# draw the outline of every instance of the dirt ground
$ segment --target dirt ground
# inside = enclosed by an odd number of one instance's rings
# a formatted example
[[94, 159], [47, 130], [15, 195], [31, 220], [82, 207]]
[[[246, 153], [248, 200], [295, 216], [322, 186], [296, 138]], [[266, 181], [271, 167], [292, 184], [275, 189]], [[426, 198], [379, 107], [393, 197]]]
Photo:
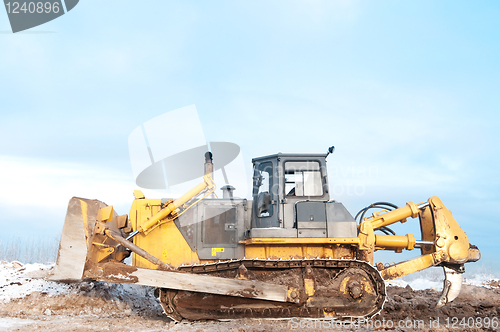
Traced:
[[500, 289], [497, 283], [490, 288], [464, 285], [460, 296], [448, 306], [438, 310], [431, 309], [439, 296], [439, 292], [432, 290], [412, 290], [409, 286], [405, 288], [392, 286], [388, 287], [388, 299], [381, 313], [368, 322], [345, 322], [342, 327], [339, 322], [315, 320], [275, 320], [247, 319], [221, 322], [217, 321], [185, 322], [175, 323], [164, 315], [150, 288], [138, 286], [135, 293], [117, 290], [121, 285], [98, 283], [78, 283], [70, 294], [51, 296], [37, 292], [23, 298], [0, 304], [0, 331], [171, 331], [186, 331], [190, 332], [207, 331], [247, 332], [303, 330], [310, 331], [336, 330], [349, 331], [498, 331], [500, 323]]

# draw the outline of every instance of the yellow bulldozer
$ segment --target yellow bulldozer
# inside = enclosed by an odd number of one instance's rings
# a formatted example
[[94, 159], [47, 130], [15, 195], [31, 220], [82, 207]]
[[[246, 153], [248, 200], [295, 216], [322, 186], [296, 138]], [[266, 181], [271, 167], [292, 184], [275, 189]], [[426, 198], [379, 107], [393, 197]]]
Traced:
[[[349, 317], [366, 318], [381, 312], [386, 298], [385, 282], [434, 266], [442, 266], [445, 272], [444, 289], [435, 307], [441, 307], [456, 298], [460, 291], [465, 263], [477, 261], [481, 256], [478, 248], [470, 244], [467, 236], [438, 197], [416, 204], [411, 201], [401, 207], [385, 202], [377, 202], [361, 210], [354, 218], [341, 203], [330, 198], [326, 162], [333, 147], [325, 154], [276, 154], [253, 159], [253, 200], [232, 197], [233, 186], [223, 186], [223, 198], [216, 198], [211, 152], [205, 154], [205, 175], [201, 183], [178, 199], [149, 199], [139, 190], [134, 191], [134, 200], [128, 215], [118, 215], [113, 208], [100, 201], [74, 197], [70, 200], [61, 238], [57, 262], [48, 280], [67, 282], [86, 280], [153, 286], [166, 315], [176, 320], [307, 317], [340, 319]], [[421, 256], [395, 264], [374, 263], [374, 253], [379, 250], [398, 251], [420, 249]], [[418, 241], [413, 234], [396, 235], [389, 225], [419, 216], [421, 233]], [[132, 254], [131, 264], [123, 262]]]

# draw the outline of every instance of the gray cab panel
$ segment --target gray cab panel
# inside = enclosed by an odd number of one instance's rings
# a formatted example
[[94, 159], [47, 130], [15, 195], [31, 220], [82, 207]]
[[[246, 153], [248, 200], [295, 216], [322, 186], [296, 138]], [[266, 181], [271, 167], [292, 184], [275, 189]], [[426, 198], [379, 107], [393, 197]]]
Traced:
[[188, 243], [191, 249], [197, 253], [200, 259], [236, 259], [244, 257], [244, 245], [239, 244], [239, 241], [244, 240], [244, 234], [250, 223], [250, 215], [251, 205], [247, 200], [241, 199], [206, 199], [201, 202], [176, 219], [175, 223]]
[[298, 202], [295, 204], [298, 235], [298, 237], [327, 237], [327, 220], [325, 206], [325, 202], [306, 201], [304, 202]]
[[327, 228], [327, 233], [328, 237], [339, 238], [350, 238], [357, 237], [357, 225], [355, 220], [342, 203], [334, 202], [326, 202]]
[[296, 238], [297, 236], [297, 229], [293, 228], [289, 229], [281, 228], [254, 228], [250, 230], [249, 238]]

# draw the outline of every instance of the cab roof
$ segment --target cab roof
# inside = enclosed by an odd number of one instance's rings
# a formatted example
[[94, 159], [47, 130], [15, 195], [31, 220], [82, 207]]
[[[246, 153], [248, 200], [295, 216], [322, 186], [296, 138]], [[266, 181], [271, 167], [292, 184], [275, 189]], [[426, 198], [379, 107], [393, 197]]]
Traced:
[[283, 153], [279, 152], [279, 153], [258, 157], [252, 159], [252, 163], [253, 163], [257, 161], [266, 160], [280, 157], [284, 157], [315, 158], [325, 158], [327, 154], [323, 153]]

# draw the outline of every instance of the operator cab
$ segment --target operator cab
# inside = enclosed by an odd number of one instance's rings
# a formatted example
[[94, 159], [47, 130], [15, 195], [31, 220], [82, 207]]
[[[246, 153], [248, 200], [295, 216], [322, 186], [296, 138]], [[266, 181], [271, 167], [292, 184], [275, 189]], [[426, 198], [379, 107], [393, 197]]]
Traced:
[[279, 153], [253, 159], [253, 200], [231, 197], [230, 192], [233, 187], [229, 186], [224, 187], [225, 197], [214, 199], [206, 198], [194, 205], [185, 213], [176, 218], [174, 222], [193, 252], [201, 259], [240, 259], [246, 256], [243, 241], [248, 239], [265, 238], [357, 238], [357, 226], [355, 220], [341, 203], [330, 200], [327, 177], [326, 154], [291, 154]]
[[254, 168], [253, 181], [253, 204], [251, 237], [263, 237], [267, 238], [284, 237], [357, 237], [356, 223], [350, 214], [341, 203], [330, 201], [328, 186], [326, 160], [327, 154], [301, 154], [280, 153], [252, 159]]

